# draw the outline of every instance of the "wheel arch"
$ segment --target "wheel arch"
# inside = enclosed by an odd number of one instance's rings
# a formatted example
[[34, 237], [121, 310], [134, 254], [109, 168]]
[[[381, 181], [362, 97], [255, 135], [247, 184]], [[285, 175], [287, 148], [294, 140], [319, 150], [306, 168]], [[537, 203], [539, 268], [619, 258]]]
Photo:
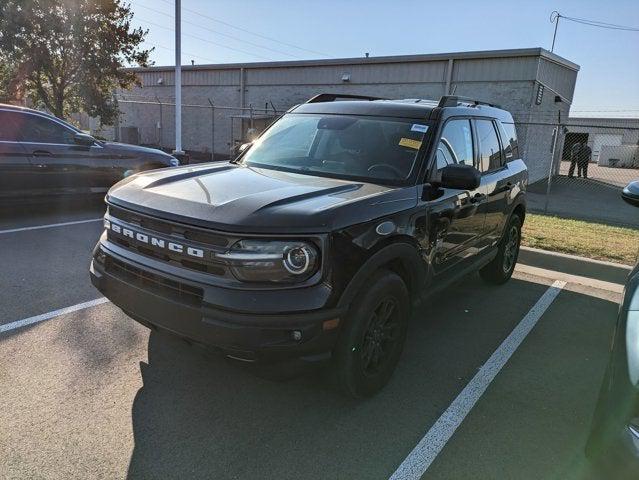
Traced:
[[511, 213], [511, 217], [513, 215], [517, 215], [520, 217], [522, 225], [523, 225], [525, 219], [526, 213], [526, 207], [525, 202], [521, 198], [515, 205]]
[[377, 271], [381, 269], [387, 269], [399, 275], [405, 283], [412, 299], [421, 291], [426, 279], [426, 271], [423, 264], [424, 260], [422, 259], [416, 246], [406, 241], [399, 239], [394, 242], [382, 247], [370, 257], [360, 268], [347, 285], [338, 303], [338, 307], [348, 307], [362, 288], [366, 285], [366, 281]]

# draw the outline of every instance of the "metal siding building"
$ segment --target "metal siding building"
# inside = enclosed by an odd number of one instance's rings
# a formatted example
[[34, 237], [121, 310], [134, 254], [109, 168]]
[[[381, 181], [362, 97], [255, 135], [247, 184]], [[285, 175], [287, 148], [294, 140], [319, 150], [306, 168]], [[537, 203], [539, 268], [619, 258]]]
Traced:
[[592, 161], [601, 166], [639, 168], [639, 118], [615, 118], [593, 117], [570, 117], [567, 122], [562, 142], [557, 147], [562, 153], [562, 159], [570, 159], [570, 148], [576, 141], [585, 143], [591, 148], [592, 156]]
[[[541, 48], [524, 49], [421, 55], [237, 64], [182, 66], [183, 104], [208, 105], [209, 100], [217, 106], [263, 108], [267, 104], [283, 111], [321, 92], [361, 94], [391, 98], [413, 98], [436, 99], [443, 95], [452, 93], [498, 104], [511, 111], [518, 125], [518, 132], [525, 160], [529, 166], [532, 181], [548, 174], [552, 141], [552, 126], [525, 124], [554, 120], [560, 115], [567, 119], [579, 66]], [[185, 107], [183, 113], [183, 145], [187, 150], [210, 151], [213, 143], [215, 154], [227, 154], [235, 138], [231, 138], [231, 110], [216, 109], [213, 133], [211, 113], [204, 108]], [[173, 107], [164, 105], [160, 123], [158, 106], [133, 102], [120, 104], [122, 112], [120, 127], [133, 126], [139, 129], [141, 143], [173, 145], [174, 119]], [[172, 102], [174, 97], [174, 67], [152, 67], [137, 70], [142, 86], [121, 94], [130, 100]], [[538, 85], [543, 85], [544, 95], [537, 100]]]

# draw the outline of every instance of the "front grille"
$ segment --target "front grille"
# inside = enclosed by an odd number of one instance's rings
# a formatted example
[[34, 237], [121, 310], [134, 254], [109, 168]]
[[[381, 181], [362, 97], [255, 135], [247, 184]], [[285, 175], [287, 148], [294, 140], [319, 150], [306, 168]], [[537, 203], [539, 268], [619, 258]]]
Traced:
[[200, 248], [204, 250], [205, 254], [202, 258], [198, 258], [140, 242], [135, 239], [116, 234], [112, 230], [107, 230], [107, 236], [108, 240], [126, 249], [151, 258], [157, 259], [172, 265], [209, 274], [220, 277], [226, 277], [230, 275], [226, 266], [214, 257], [213, 252], [224, 252], [237, 239], [219, 233], [150, 217], [121, 208], [109, 205], [108, 216], [113, 222], [133, 228], [150, 235], [156, 234], [167, 240], [179, 243], [185, 246]]
[[174, 223], [141, 215], [118, 207], [110, 206], [108, 211], [110, 215], [125, 222], [142, 228], [148, 230], [167, 235], [174, 236], [184, 239], [217, 247], [228, 247], [230, 239], [226, 236], [193, 227]]
[[145, 256], [161, 260], [169, 264], [189, 269], [207, 273], [217, 276], [226, 276], [226, 269], [221, 265], [217, 265], [210, 263], [193, 261], [184, 258], [178, 255], [169, 254], [158, 251], [136, 244], [125, 239], [108, 234], [108, 237], [110, 241], [129, 250], [139, 253]]
[[126, 282], [137, 286], [140, 288], [183, 304], [198, 308], [201, 307], [203, 296], [203, 289], [166, 278], [143, 270], [108, 256], [105, 258], [105, 271], [109, 274], [114, 276]]

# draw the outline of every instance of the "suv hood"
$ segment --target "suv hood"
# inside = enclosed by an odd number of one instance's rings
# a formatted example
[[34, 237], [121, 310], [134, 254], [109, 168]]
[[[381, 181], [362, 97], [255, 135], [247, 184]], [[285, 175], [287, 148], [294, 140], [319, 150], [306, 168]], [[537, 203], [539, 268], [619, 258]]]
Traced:
[[235, 232], [265, 232], [280, 233], [325, 232], [367, 221], [413, 207], [417, 202], [416, 187], [386, 187], [381, 185], [291, 173], [227, 163], [220, 165], [206, 164], [146, 172], [129, 177], [112, 187], [107, 195], [107, 202], [152, 216], [212, 229]]

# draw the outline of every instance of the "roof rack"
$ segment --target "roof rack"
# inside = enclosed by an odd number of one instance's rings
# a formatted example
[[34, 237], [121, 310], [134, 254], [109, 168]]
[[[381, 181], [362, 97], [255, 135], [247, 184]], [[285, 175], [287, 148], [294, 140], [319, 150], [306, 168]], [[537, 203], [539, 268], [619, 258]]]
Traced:
[[360, 95], [344, 94], [321, 93], [309, 99], [304, 103], [314, 103], [333, 102], [337, 100], [342, 98], [346, 99], [365, 100], [371, 101], [378, 100], [385, 100], [384, 98], [378, 97]]
[[468, 97], [451, 95], [442, 96], [438, 104], [438, 107], [452, 107], [457, 106], [461, 103], [469, 103], [475, 105], [484, 105], [496, 108], [501, 108], [500, 106]]

